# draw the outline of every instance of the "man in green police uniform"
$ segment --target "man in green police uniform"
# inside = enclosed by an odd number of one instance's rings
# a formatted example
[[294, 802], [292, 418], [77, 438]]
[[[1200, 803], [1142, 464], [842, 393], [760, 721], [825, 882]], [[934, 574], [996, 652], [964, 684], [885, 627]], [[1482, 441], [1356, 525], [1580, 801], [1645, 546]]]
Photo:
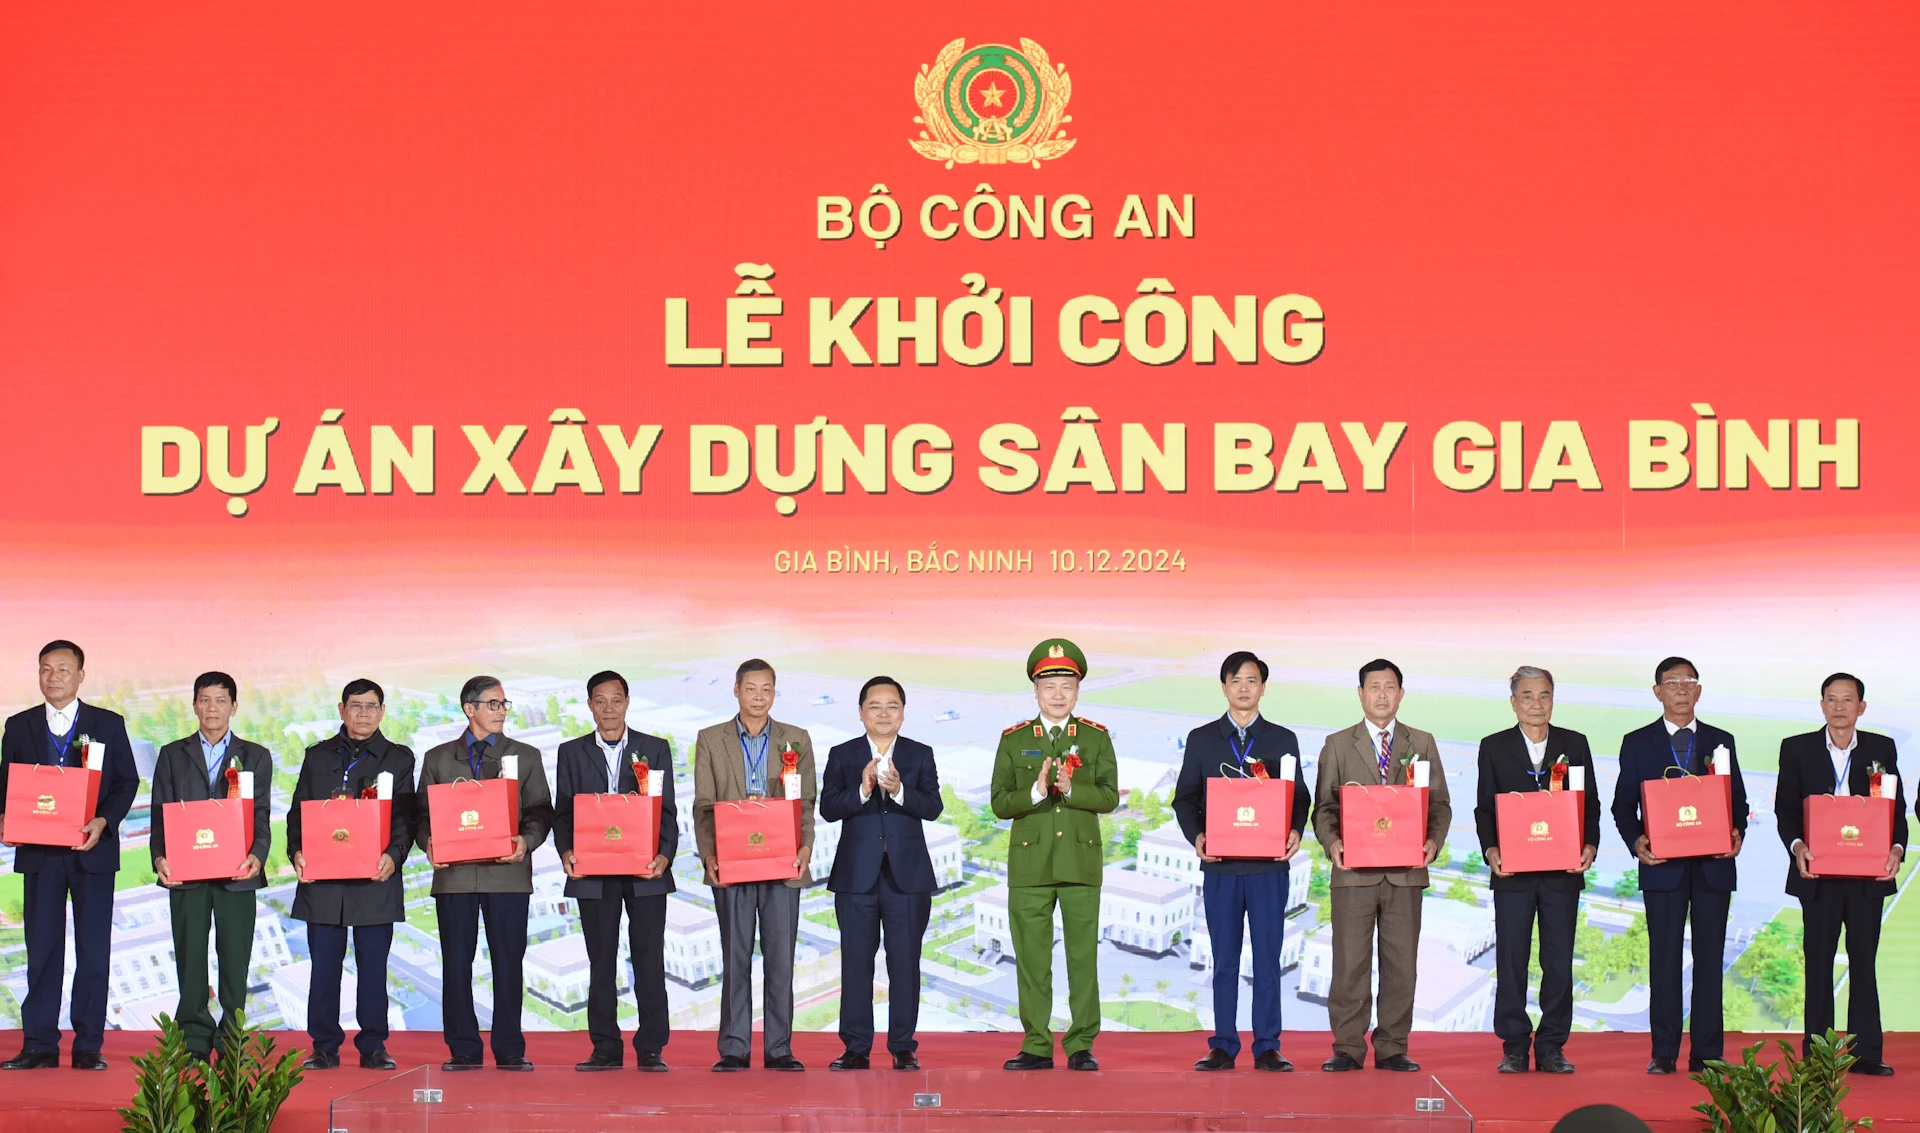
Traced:
[[1008, 1070], [1049, 1070], [1053, 1068], [1051, 1022], [1054, 908], [1059, 907], [1064, 936], [1072, 1023], [1060, 1041], [1071, 1070], [1098, 1070], [1090, 1049], [1100, 1027], [1097, 951], [1103, 858], [1098, 815], [1113, 811], [1118, 804], [1117, 760], [1105, 728], [1073, 714], [1087, 660], [1073, 642], [1057, 638], [1042, 642], [1030, 654], [1026, 668], [1034, 686], [1039, 714], [1004, 731], [997, 751], [992, 780], [992, 808], [997, 817], [1012, 819], [1008, 854], [1008, 910], [1025, 1038], [1020, 1055], [1004, 1063]]

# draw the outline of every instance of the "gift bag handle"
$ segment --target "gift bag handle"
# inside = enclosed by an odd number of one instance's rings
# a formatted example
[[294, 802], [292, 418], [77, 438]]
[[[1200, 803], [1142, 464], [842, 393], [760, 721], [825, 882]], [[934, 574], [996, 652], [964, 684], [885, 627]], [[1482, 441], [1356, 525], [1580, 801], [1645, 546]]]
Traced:
[[1672, 772], [1679, 771], [1684, 777], [1693, 778], [1701, 778], [1699, 776], [1687, 769], [1671, 765], [1663, 769], [1663, 780], [1669, 778]]
[[1362, 783], [1358, 781], [1347, 781], [1342, 786], [1354, 786], [1366, 791], [1373, 789], [1382, 789], [1397, 792], [1401, 787], [1390, 784], [1374, 784]]
[[1238, 766], [1222, 762], [1219, 766], [1222, 778], [1229, 777], [1229, 774], [1244, 779], [1251, 779], [1256, 778]]

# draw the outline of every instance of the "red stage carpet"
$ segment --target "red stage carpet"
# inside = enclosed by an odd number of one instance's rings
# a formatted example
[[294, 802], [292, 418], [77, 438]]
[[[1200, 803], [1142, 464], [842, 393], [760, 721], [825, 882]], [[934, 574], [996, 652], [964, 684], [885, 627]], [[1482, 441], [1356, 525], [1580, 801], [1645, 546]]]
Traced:
[[[1244, 1053], [1240, 1069], [1225, 1075], [1178, 1074], [1205, 1051], [1199, 1034], [1129, 1033], [1103, 1036], [1096, 1047], [1103, 1073], [1007, 1075], [997, 1066], [1017, 1049], [1012, 1035], [934, 1033], [922, 1038], [923, 1067], [944, 1077], [949, 1107], [1053, 1110], [1025, 1121], [997, 1120], [995, 1130], [1154, 1128], [1144, 1111], [1175, 1109], [1225, 1115], [1245, 1111], [1362, 1114], [1395, 1109], [1414, 1119], [1410, 1101], [1431, 1074], [1442, 1082], [1483, 1132], [1543, 1131], [1571, 1108], [1600, 1101], [1624, 1105], [1661, 1133], [1693, 1132], [1702, 1126], [1689, 1109], [1705, 1092], [1686, 1077], [1652, 1078], [1643, 1074], [1648, 1040], [1637, 1034], [1578, 1035], [1568, 1051], [1580, 1070], [1570, 1077], [1498, 1076], [1493, 1069], [1500, 1048], [1492, 1035], [1416, 1034], [1411, 1054], [1423, 1064], [1423, 1075], [1394, 1075], [1374, 1070], [1335, 1076], [1316, 1069], [1329, 1050], [1325, 1033], [1288, 1033], [1285, 1053], [1302, 1068], [1292, 1076], [1255, 1075]], [[531, 1075], [510, 1075], [490, 1069], [449, 1079], [490, 1101], [567, 1103], [627, 1108], [627, 1121], [571, 1128], [666, 1128], [656, 1110], [646, 1122], [643, 1104], [756, 1107], [777, 1102], [854, 1112], [909, 1107], [925, 1076], [877, 1070], [862, 1074], [833, 1074], [824, 1069], [839, 1049], [832, 1034], [796, 1035], [794, 1053], [810, 1066], [806, 1074], [709, 1074], [715, 1055], [712, 1032], [678, 1032], [666, 1053], [672, 1074], [575, 1073], [571, 1065], [589, 1052], [584, 1034], [530, 1033], [529, 1056], [539, 1068]], [[144, 1051], [152, 1036], [137, 1032], [108, 1032], [108, 1072], [36, 1071], [5, 1074], [0, 1133], [118, 1130], [114, 1109], [132, 1094], [130, 1055]], [[1889, 1035], [1888, 1059], [1901, 1072], [1893, 1079], [1854, 1079], [1848, 1114], [1874, 1117], [1879, 1128], [1920, 1125], [1920, 1034]], [[346, 1068], [308, 1075], [274, 1126], [292, 1133], [326, 1133], [329, 1101], [393, 1076]], [[402, 1032], [390, 1046], [403, 1071], [446, 1057], [436, 1032]], [[956, 1128], [966, 1124], [957, 1113], [941, 1123], [939, 1111], [916, 1111], [914, 1128]], [[807, 1128], [767, 1112], [765, 1119], [722, 1122], [713, 1127]], [[19, 1050], [19, 1032], [0, 1032], [0, 1054]], [[1233, 1128], [1232, 1123], [1187, 1121], [1180, 1128]], [[485, 1121], [463, 1120], [470, 1133], [484, 1133]], [[281, 1041], [304, 1045], [304, 1035], [283, 1035]], [[520, 1121], [518, 1129], [557, 1127]], [[1445, 1116], [1460, 1117], [1452, 1101]]]

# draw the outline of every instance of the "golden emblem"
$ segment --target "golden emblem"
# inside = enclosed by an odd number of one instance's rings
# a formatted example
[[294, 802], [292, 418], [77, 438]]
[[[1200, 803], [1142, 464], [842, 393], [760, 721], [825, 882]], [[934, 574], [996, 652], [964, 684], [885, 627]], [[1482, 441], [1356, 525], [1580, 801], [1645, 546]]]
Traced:
[[1678, 821], [1682, 823], [1694, 823], [1698, 821], [1698, 812], [1696, 807], [1692, 805], [1682, 805], [1678, 811]]
[[1536, 820], [1531, 824], [1530, 831], [1532, 837], [1545, 837], [1549, 835], [1549, 823], [1544, 820]]
[[757, 831], [750, 833], [748, 839], [748, 844], [752, 846], [760, 846], [764, 844], [765, 838], [763, 833]]
[[40, 795], [36, 801], [36, 810], [41, 813], [54, 813], [57, 809], [56, 799], [51, 795]]
[[1388, 817], [1383, 815], [1377, 818], [1374, 823], [1374, 828], [1377, 833], [1385, 833], [1391, 830], [1392, 820]]
[[1840, 831], [1840, 835], [1843, 841], [1857, 841], [1861, 834], [1859, 827], [1854, 825], [1843, 825]]
[[195, 841], [196, 847], [211, 846], [215, 845], [215, 833], [209, 828], [201, 828], [195, 832]]
[[462, 810], [460, 817], [460, 827], [464, 830], [476, 829], [480, 827], [479, 815], [477, 810]]
[[1256, 811], [1255, 807], [1248, 805], [1239, 807], [1236, 814], [1237, 822], [1241, 824], [1250, 824], [1255, 821]]
[[608, 842], [613, 842], [623, 840], [623, 833], [621, 829], [618, 825], [610, 825], [605, 832], [604, 839]]
[[[1024, 37], [1018, 49], [1002, 44], [984, 44], [968, 50], [963, 36], [944, 46], [931, 66], [922, 64], [914, 83], [914, 98], [920, 112], [913, 121], [925, 127], [910, 145], [923, 156], [952, 168], [956, 164], [1032, 164], [1060, 157], [1076, 144], [1060, 126], [1072, 118], [1064, 113], [1073, 88], [1064, 66], [1053, 64], [1043, 47]], [[1057, 646], [1051, 656], [1062, 656]]]
[[345, 843], [349, 841], [351, 836], [349, 830], [343, 828], [332, 831], [332, 840], [338, 843]]

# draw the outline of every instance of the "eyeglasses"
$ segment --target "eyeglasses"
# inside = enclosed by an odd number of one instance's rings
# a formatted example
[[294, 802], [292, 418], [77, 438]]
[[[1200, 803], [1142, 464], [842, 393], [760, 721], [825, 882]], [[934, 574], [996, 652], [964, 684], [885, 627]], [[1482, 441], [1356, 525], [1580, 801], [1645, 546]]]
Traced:
[[1700, 684], [1699, 679], [1675, 679], [1660, 682], [1659, 687], [1670, 692], [1677, 692], [1688, 689], [1698, 688]]
[[495, 699], [484, 701], [471, 701], [465, 703], [497, 712], [511, 710], [513, 706], [512, 701]]
[[377, 704], [367, 704], [349, 703], [343, 706], [347, 713], [355, 715], [372, 715], [380, 713], [383, 709], [383, 705]]

